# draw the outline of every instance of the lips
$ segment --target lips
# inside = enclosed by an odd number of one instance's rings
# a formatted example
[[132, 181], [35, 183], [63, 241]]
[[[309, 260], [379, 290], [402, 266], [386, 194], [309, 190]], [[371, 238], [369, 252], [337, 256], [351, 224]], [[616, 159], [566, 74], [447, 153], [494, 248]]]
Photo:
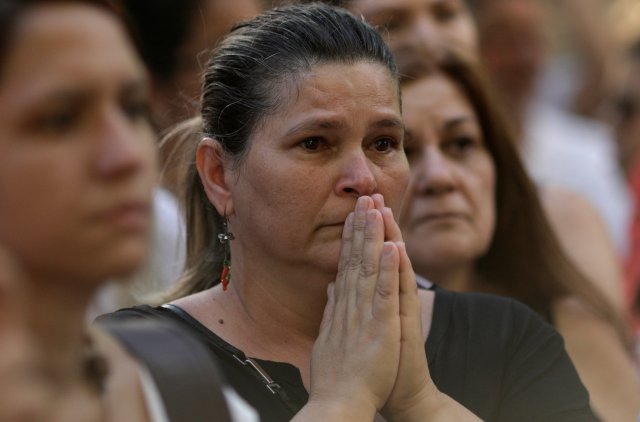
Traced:
[[467, 214], [459, 212], [449, 211], [445, 211], [441, 212], [430, 212], [411, 219], [411, 226], [414, 227], [421, 224], [430, 223], [443, 223], [451, 221], [460, 220], [466, 221], [469, 219]]
[[150, 222], [151, 210], [149, 203], [142, 201], [125, 201], [110, 209], [102, 215], [103, 219], [118, 229], [125, 231], [133, 231], [146, 230]]

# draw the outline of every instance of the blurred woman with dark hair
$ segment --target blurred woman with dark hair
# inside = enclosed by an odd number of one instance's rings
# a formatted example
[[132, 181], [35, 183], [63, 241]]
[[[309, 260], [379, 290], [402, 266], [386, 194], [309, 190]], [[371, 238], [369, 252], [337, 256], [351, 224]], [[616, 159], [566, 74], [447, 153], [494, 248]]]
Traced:
[[557, 241], [542, 208], [536, 188], [527, 176], [518, 156], [512, 136], [476, 68], [460, 57], [451, 54], [421, 77], [403, 84], [403, 103], [406, 128], [405, 148], [412, 170], [412, 186], [402, 222], [408, 252], [417, 273], [444, 287], [458, 291], [484, 291], [513, 297], [529, 305], [555, 326], [563, 336], [579, 374], [590, 392], [593, 407], [604, 420], [631, 420], [640, 410], [640, 385], [635, 371], [628, 328], [618, 312], [567, 258]]
[[[185, 393], [196, 393], [188, 373], [182, 373], [180, 364], [189, 355], [176, 356], [164, 385], [155, 376], [155, 367], [102, 329], [85, 326], [85, 313], [95, 291], [109, 279], [128, 277], [142, 265], [148, 253], [152, 195], [157, 180], [157, 154], [155, 138], [147, 115], [149, 88], [146, 70], [135, 52], [128, 33], [110, 0], [7, 0], [0, 3], [0, 244], [8, 250], [9, 259], [0, 251], [0, 303], [3, 307], [0, 316], [0, 421], [159, 421], [178, 420], [164, 392], [166, 381], [180, 385]], [[221, 397], [220, 414], [227, 410], [219, 385], [206, 397]], [[246, 405], [228, 394], [229, 407], [246, 411]], [[205, 348], [203, 364], [212, 364]], [[199, 366], [199, 373], [215, 374]], [[199, 406], [192, 406], [195, 415]]]

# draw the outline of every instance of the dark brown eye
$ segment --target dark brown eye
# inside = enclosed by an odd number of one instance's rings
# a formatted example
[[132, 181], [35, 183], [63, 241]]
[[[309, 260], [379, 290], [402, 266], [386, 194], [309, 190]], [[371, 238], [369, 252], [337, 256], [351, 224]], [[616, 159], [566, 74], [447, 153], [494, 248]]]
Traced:
[[315, 151], [319, 150], [322, 144], [322, 139], [317, 137], [312, 137], [304, 139], [301, 143], [301, 145], [305, 150], [310, 151]]
[[56, 111], [42, 117], [39, 122], [39, 127], [43, 130], [52, 133], [62, 133], [67, 132], [72, 129], [79, 119], [78, 113], [73, 110], [66, 109], [64, 110]]
[[148, 104], [144, 101], [129, 101], [128, 103], [124, 103], [122, 106], [124, 112], [132, 121], [143, 120], [149, 120], [149, 109]]
[[437, 21], [443, 23], [448, 22], [455, 19], [458, 14], [458, 8], [456, 5], [449, 3], [443, 3], [436, 7], [434, 11], [434, 16]]
[[467, 136], [461, 136], [455, 138], [449, 142], [446, 146], [450, 153], [457, 155], [463, 155], [467, 153], [473, 149], [476, 145], [476, 141], [474, 138]]
[[374, 145], [375, 150], [379, 152], [387, 152], [395, 148], [395, 141], [389, 138], [380, 138], [375, 140]]

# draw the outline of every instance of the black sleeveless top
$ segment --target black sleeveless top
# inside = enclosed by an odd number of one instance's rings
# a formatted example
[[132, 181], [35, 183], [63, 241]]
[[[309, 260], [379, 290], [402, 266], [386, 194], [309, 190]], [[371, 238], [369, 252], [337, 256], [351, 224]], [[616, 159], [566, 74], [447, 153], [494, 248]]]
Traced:
[[[565, 350], [562, 338], [552, 327], [526, 306], [511, 299], [479, 293], [456, 293], [436, 288], [432, 324], [425, 346], [431, 376], [440, 391], [447, 394], [485, 421], [597, 421], [590, 408], [588, 396]], [[288, 363], [249, 359], [239, 350], [227, 343], [184, 311], [162, 307], [152, 307], [144, 305], [117, 311], [98, 318], [98, 322], [107, 320], [139, 318], [167, 318], [178, 322], [186, 329], [196, 334], [217, 356], [228, 381], [259, 413], [262, 421], [289, 421], [308, 400], [308, 395], [297, 368]]]

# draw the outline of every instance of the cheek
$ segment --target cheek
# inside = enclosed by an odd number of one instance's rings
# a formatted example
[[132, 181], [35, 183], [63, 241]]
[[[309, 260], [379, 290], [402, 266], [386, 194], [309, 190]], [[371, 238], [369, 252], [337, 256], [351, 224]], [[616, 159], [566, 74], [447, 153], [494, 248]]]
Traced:
[[[43, 249], [53, 251], [62, 246], [57, 242], [51, 240], [64, 238], [72, 209], [62, 209], [66, 199], [59, 196], [67, 193], [53, 191], [45, 192], [44, 185], [41, 181], [27, 178], [22, 178], [20, 185], [7, 186], [4, 182], [0, 188], [0, 215], [3, 216], [0, 223], [0, 243], [4, 244], [22, 258], [31, 261], [27, 257], [35, 253], [35, 249]], [[52, 243], [57, 244], [55, 249], [48, 248]]]
[[234, 202], [235, 211], [239, 217], [245, 216], [249, 220], [241, 224], [248, 227], [253, 224], [270, 225], [272, 229], [282, 230], [281, 219], [293, 221], [307, 221], [307, 214], [315, 214], [327, 196], [323, 194], [329, 179], [315, 168], [304, 166], [290, 160], [278, 153], [270, 153], [264, 150], [247, 157], [247, 161], [238, 169], [239, 177], [232, 193]]
[[475, 56], [478, 42], [477, 41], [477, 35], [475, 27], [471, 20], [471, 18], [467, 16], [459, 16], [457, 23], [449, 28], [449, 39], [460, 47], [464, 53], [469, 53], [473, 56]]
[[60, 144], [32, 143], [27, 140], [20, 145], [13, 145], [5, 150], [0, 163], [0, 213], [3, 217], [0, 226], [0, 241], [22, 243], [28, 246], [29, 241], [36, 246], [44, 243], [50, 238], [56, 237], [67, 231], [82, 210], [84, 205], [81, 200], [82, 194], [86, 189], [87, 176], [81, 163], [87, 162], [83, 152], [68, 148], [68, 144]]

